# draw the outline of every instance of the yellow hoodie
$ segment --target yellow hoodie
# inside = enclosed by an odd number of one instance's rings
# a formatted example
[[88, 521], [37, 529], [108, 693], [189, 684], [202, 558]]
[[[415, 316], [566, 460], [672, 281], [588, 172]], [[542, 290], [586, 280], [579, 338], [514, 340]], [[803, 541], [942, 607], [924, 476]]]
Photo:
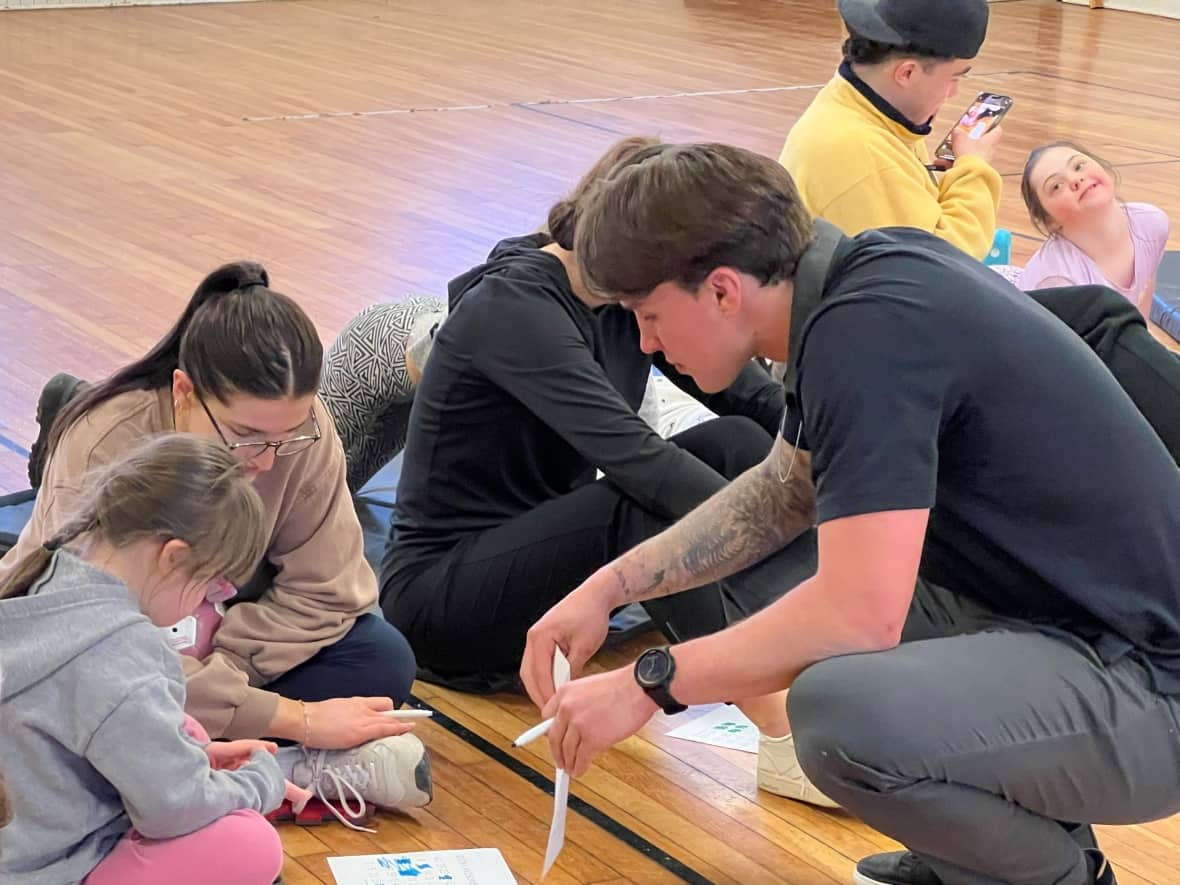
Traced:
[[823, 88], [789, 132], [780, 160], [794, 178], [808, 210], [852, 235], [877, 227], [904, 226], [925, 229], [982, 260], [993, 242], [1002, 181], [998, 172], [979, 156], [961, 157], [946, 173], [931, 173], [926, 167], [930, 160], [924, 137], [882, 111], [840, 73]]

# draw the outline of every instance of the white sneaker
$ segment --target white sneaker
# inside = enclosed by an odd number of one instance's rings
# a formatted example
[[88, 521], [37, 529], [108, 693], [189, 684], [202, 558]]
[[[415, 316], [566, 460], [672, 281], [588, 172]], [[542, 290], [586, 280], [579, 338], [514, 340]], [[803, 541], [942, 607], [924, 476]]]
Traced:
[[[309, 790], [335, 812], [330, 800], [338, 800], [346, 814], [354, 820], [365, 817], [366, 803], [382, 809], [392, 810], [419, 807], [429, 804], [433, 797], [429, 758], [420, 739], [411, 733], [369, 742], [351, 750], [305, 750], [303, 760], [296, 762], [291, 779], [295, 784]], [[349, 804], [350, 799], [356, 800], [360, 806], [355, 812]], [[344, 823], [352, 825], [337, 812], [337, 817]]]
[[832, 801], [810, 782], [798, 763], [792, 735], [772, 739], [762, 734], [759, 739], [757, 782], [759, 788], [784, 797], [825, 808], [839, 808], [838, 804]]

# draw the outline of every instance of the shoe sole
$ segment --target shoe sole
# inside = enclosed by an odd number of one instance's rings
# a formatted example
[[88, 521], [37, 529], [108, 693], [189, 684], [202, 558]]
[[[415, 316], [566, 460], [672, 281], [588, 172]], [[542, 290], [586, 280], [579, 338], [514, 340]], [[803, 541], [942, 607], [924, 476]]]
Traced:
[[[36, 419], [39, 428], [38, 435], [30, 450], [28, 469], [28, 476], [31, 488], [36, 489], [40, 487], [48, 454], [47, 450], [50, 434], [57, 416], [67, 403], [73, 399], [85, 382], [71, 375], [60, 373], [47, 382], [39, 397], [36, 410]], [[46, 420], [52, 414], [52, 420]]]
[[854, 871], [852, 881], [853, 885], [908, 885], [913, 880], [905, 880], [894, 878], [881, 879], [864, 873], [857, 869]]
[[841, 808], [838, 804], [829, 799], [813, 786], [800, 769], [795, 765], [801, 779], [797, 779], [758, 767], [756, 780], [757, 788], [781, 797], [818, 807], [831, 810]]
[[838, 810], [842, 806], [829, 800], [808, 796], [805, 791], [801, 790], [795, 782], [788, 780], [781, 780], [771, 777], [759, 776], [757, 783], [759, 789], [784, 798], [828, 810]]

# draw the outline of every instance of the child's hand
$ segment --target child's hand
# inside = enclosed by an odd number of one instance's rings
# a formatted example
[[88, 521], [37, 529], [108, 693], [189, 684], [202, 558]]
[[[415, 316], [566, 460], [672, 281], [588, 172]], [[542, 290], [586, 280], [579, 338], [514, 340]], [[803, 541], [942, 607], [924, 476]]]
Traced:
[[313, 795], [309, 790], [300, 787], [290, 781], [285, 781], [286, 785], [285, 799], [290, 803], [293, 811], [297, 814], [301, 812]]
[[277, 752], [277, 745], [269, 741], [253, 740], [238, 740], [227, 742], [211, 742], [203, 747], [207, 755], [211, 766], [215, 770], [235, 770], [248, 763], [254, 752], [261, 750], [274, 754]]

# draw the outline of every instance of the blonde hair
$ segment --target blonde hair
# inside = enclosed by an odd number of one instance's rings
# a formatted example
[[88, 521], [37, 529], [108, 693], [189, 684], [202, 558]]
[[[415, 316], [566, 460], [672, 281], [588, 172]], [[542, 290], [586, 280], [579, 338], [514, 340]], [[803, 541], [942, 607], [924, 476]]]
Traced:
[[117, 461], [86, 476], [86, 491], [73, 517], [52, 537], [22, 561], [0, 588], [0, 598], [24, 595], [47, 567], [55, 550], [90, 532], [118, 549], [145, 539], [181, 540], [191, 548], [185, 569], [196, 581], [224, 577], [239, 585], [251, 577], [267, 546], [261, 500], [235, 457], [216, 439], [189, 434], [170, 433], [149, 437]]

